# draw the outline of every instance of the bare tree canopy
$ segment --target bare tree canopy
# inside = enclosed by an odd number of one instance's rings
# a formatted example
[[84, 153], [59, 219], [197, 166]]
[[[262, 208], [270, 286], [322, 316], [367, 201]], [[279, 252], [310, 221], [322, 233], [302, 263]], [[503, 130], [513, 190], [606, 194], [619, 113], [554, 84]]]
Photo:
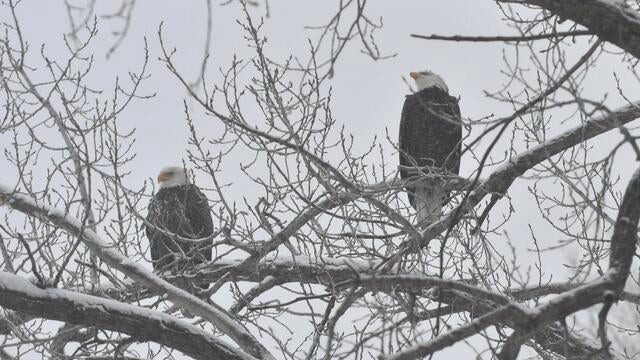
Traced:
[[[395, 359], [446, 358], [640, 359], [640, 261], [637, 254], [640, 195], [639, 99], [640, 2], [629, 0], [540, 0], [369, 2], [365, 0], [278, 2], [263, 1], [137, 2], [1, 0], [0, 5], [0, 146], [0, 359]], [[444, 130], [400, 126], [407, 115], [415, 125], [423, 118], [437, 119]], [[171, 201], [160, 203], [162, 188], [175, 187]], [[420, 94], [432, 81], [437, 82], [436, 96]], [[401, 110], [406, 97], [413, 108]]]

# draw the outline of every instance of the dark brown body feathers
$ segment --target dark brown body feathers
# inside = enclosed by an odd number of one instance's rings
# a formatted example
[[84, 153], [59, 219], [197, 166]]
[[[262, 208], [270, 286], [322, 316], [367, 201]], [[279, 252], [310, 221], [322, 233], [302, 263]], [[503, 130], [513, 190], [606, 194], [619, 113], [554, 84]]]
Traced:
[[[151, 201], [148, 208], [147, 222], [167, 232], [175, 234], [183, 238], [194, 239], [201, 239], [213, 235], [213, 224], [207, 199], [197, 186], [190, 184], [159, 189]], [[197, 266], [212, 260], [212, 238], [204, 242], [196, 242], [182, 241], [147, 225], [146, 232], [149, 240], [154, 269], [163, 270], [173, 269], [174, 271]], [[181, 259], [183, 252], [185, 257]]]
[[[400, 164], [404, 167], [417, 167], [431, 166], [442, 169], [446, 172], [458, 174], [460, 165], [462, 129], [460, 123], [460, 111], [457, 99], [449, 95], [443, 90], [437, 87], [429, 87], [406, 97], [402, 111], [399, 134]], [[412, 171], [408, 169], [401, 169], [400, 174], [402, 179], [418, 175], [419, 171]], [[409, 200], [412, 206], [417, 209], [414, 197], [416, 187], [407, 187]]]

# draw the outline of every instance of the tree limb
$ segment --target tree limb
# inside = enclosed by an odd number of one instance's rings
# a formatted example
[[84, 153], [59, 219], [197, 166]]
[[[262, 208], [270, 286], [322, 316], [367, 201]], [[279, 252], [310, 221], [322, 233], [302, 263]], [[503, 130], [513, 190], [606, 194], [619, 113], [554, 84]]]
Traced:
[[228, 359], [249, 360], [254, 358], [240, 350], [232, 347], [203, 330], [184, 321], [173, 318], [169, 315], [144, 308], [107, 299], [60, 289], [40, 289], [20, 276], [2, 272], [0, 276], [0, 305], [35, 316], [89, 326], [97, 326], [103, 329], [129, 334], [139, 341], [153, 341], [171, 347], [197, 359]]
[[498, 0], [504, 3], [527, 4], [537, 6], [549, 11], [561, 18], [566, 18], [584, 26], [595, 33], [602, 39], [614, 44], [628, 52], [637, 58], [640, 58], [640, 14], [623, 1], [599, 0]]

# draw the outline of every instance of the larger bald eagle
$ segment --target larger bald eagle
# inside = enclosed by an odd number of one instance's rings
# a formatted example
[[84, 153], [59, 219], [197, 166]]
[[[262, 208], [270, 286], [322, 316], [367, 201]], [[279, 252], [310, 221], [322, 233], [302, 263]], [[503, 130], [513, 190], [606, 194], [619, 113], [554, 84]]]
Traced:
[[154, 270], [171, 270], [176, 273], [192, 269], [212, 259], [212, 238], [205, 241], [191, 241], [191, 239], [201, 239], [209, 237], [213, 234], [213, 224], [207, 198], [197, 186], [189, 183], [187, 175], [183, 168], [174, 166], [163, 168], [157, 178], [159, 189], [151, 201], [148, 208], [147, 222], [151, 225], [146, 227], [146, 233], [149, 240]]
[[[400, 162], [401, 166], [400, 173], [402, 179], [426, 173], [436, 174], [453, 173], [458, 174], [460, 163], [462, 130], [460, 120], [460, 111], [457, 99], [449, 95], [447, 86], [441, 77], [429, 71], [409, 73], [417, 85], [417, 92], [406, 97], [402, 111], [399, 134]], [[406, 187], [410, 203], [417, 211], [418, 226], [425, 227], [439, 220], [449, 193], [437, 180], [426, 185]]]

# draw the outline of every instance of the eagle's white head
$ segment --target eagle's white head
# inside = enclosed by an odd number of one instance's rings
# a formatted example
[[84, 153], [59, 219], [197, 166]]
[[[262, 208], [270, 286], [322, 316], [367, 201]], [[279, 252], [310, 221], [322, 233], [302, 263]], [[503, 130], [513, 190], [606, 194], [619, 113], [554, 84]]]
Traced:
[[175, 166], [170, 166], [162, 168], [157, 178], [158, 183], [160, 189], [188, 184], [188, 177], [183, 167]]
[[448, 88], [442, 77], [428, 70], [417, 72], [410, 72], [410, 77], [412, 77], [415, 81], [418, 91], [431, 87], [437, 87], [448, 93]]

